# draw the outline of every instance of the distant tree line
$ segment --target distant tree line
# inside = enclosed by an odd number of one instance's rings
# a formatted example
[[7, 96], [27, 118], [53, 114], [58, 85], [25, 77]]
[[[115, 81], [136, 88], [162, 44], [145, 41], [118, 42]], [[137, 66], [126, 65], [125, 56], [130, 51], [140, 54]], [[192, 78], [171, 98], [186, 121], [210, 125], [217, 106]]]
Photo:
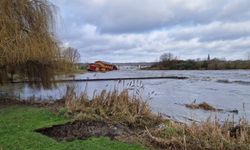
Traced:
[[210, 59], [210, 55], [207, 56], [209, 57], [205, 60], [198, 59], [196, 60], [180, 60], [172, 54], [170, 53], [165, 53], [160, 57], [160, 61], [152, 65], [151, 67], [145, 69], [160, 70], [217, 70], [236, 69], [250, 69], [250, 60], [236, 60], [232, 61], [232, 60], [229, 61], [216, 58]]

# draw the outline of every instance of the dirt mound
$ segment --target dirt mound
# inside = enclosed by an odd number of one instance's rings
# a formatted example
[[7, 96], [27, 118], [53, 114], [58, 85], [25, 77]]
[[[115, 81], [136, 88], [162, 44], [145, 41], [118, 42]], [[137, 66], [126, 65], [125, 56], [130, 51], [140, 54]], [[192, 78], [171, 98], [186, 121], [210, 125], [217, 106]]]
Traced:
[[36, 130], [36, 132], [38, 132], [57, 140], [60, 141], [64, 140], [69, 141], [77, 139], [85, 140], [91, 137], [109, 137], [113, 139], [117, 136], [125, 135], [128, 134], [129, 130], [125, 127], [121, 125], [112, 125], [102, 121], [73, 121], [75, 122], [71, 122], [61, 125], [56, 125], [49, 128], [44, 128]]

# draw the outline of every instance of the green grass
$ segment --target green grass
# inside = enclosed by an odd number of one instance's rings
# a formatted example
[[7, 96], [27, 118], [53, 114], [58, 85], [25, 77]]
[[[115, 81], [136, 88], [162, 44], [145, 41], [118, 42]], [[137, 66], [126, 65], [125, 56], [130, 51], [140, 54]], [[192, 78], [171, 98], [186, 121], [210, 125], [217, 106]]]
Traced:
[[47, 110], [42, 108], [37, 108], [22, 106], [12, 106], [5, 108], [0, 108], [0, 150], [45, 150], [79, 150], [77, 149], [84, 150], [113, 150], [111, 149], [118, 150], [116, 149], [123, 150], [132, 150], [143, 149], [141, 146], [137, 145], [128, 144], [116, 141], [112, 141], [108, 138], [92, 138], [88, 140], [82, 141], [84, 140], [77, 140], [70, 142], [59, 142], [41, 134], [34, 132], [35, 129], [52, 126], [52, 125], [64, 123], [68, 121], [65, 117], [61, 116], [56, 116]]

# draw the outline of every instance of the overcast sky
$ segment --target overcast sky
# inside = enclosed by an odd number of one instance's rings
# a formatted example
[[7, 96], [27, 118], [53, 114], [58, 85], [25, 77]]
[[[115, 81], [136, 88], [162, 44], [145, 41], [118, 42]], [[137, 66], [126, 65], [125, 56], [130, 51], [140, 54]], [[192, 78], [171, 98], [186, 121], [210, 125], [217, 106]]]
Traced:
[[81, 62], [91, 62], [97, 60], [102, 60], [112, 62], [136, 62], [143, 61], [148, 62], [158, 60], [160, 55], [166, 52], [170, 52], [182, 59], [206, 58], [209, 53], [212, 57], [216, 57], [230, 59], [246, 59], [250, 49], [250, 0], [51, 0], [51, 2], [57, 6], [57, 11], [60, 17], [57, 29], [57, 36], [64, 46], [70, 46], [78, 49], [82, 55]]

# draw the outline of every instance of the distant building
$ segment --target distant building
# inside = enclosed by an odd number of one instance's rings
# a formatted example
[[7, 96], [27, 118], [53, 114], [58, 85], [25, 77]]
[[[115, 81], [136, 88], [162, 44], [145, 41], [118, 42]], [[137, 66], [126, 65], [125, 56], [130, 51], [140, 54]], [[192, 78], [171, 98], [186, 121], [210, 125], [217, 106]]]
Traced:
[[144, 68], [149, 67], [156, 63], [157, 62], [136, 62], [132, 63], [116, 63], [117, 67], [118, 65], [119, 70], [139, 70]]
[[88, 71], [109, 71], [118, 70], [117, 66], [108, 62], [100, 61], [95, 61], [97, 62], [88, 65], [87, 68]]
[[208, 61], [210, 61], [210, 54], [208, 54], [207, 62]]

